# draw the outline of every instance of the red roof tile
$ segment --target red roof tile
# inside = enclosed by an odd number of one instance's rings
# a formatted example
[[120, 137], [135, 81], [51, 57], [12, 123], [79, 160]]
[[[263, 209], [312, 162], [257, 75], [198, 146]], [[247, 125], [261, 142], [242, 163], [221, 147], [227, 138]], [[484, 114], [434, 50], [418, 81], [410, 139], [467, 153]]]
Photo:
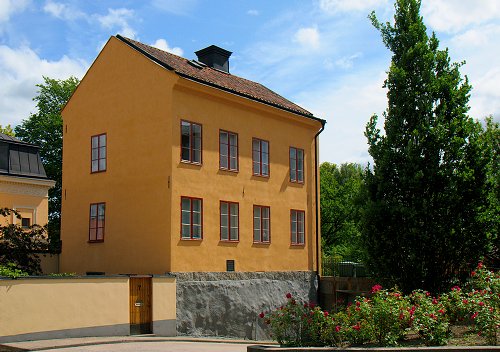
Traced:
[[204, 65], [197, 65], [197, 63], [184, 58], [134, 40], [117, 35], [118, 39], [124, 42], [153, 60], [172, 70], [181, 76], [214, 86], [221, 89], [270, 105], [311, 118], [319, 120], [313, 114], [260, 84]]

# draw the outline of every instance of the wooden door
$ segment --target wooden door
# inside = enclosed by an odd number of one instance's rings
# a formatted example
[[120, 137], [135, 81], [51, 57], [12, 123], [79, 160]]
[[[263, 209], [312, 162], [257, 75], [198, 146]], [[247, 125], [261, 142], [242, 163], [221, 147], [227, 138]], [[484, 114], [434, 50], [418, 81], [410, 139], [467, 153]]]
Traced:
[[130, 334], [132, 335], [152, 333], [152, 277], [130, 277]]

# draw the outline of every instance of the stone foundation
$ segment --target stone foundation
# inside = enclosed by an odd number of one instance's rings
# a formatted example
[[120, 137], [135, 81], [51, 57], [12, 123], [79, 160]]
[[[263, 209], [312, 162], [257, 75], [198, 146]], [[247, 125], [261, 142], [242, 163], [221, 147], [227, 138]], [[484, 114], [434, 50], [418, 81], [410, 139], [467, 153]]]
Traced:
[[315, 272], [247, 272], [193, 273], [173, 273], [177, 280], [177, 335], [235, 337], [253, 340], [262, 340], [269, 339], [267, 327], [258, 316], [260, 312], [277, 308], [286, 302], [286, 294], [291, 293], [298, 302], [317, 302], [317, 292], [318, 284]]

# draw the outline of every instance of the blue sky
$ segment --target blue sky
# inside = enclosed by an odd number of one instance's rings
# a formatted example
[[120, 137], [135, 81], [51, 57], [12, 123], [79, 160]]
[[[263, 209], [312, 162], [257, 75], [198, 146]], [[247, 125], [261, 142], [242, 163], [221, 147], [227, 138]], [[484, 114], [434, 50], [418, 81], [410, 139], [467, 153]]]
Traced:
[[[366, 17], [373, 9], [382, 21], [392, 20], [393, 4], [391, 0], [220, 0], [140, 0], [133, 1], [95, 0], [77, 1], [49, 0], [0, 0], [0, 125], [17, 125], [35, 109], [32, 99], [36, 94], [36, 84], [42, 83], [42, 76], [64, 79], [72, 75], [81, 78], [111, 35], [121, 34], [188, 58], [195, 58], [194, 51], [215, 44], [233, 52], [229, 62], [231, 73], [263, 84], [329, 122], [321, 136], [320, 161], [365, 163], [370, 160], [363, 131], [366, 123], [374, 112], [381, 115], [386, 106], [386, 93], [382, 87], [390, 61], [390, 54], [383, 45], [378, 33]], [[470, 115], [478, 119], [492, 114], [498, 121], [500, 117], [500, 16], [500, 0], [422, 0], [422, 14], [429, 31], [435, 31], [443, 48], [448, 46], [452, 61], [468, 61], [460, 72], [467, 74], [474, 88], [470, 100]]]

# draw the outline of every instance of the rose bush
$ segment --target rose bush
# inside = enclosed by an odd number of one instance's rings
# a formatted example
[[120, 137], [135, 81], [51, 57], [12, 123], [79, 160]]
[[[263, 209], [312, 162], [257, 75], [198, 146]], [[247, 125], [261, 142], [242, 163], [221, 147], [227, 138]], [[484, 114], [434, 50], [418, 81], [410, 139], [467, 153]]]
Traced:
[[378, 285], [373, 286], [369, 297], [357, 297], [354, 302], [338, 312], [329, 313], [310, 303], [297, 302], [290, 293], [286, 295], [287, 302], [279, 308], [268, 313], [262, 312], [259, 316], [270, 326], [272, 337], [283, 346], [331, 346], [358, 345], [370, 342], [385, 346], [398, 344], [411, 331], [418, 333], [426, 345], [445, 345], [450, 335], [450, 324], [456, 323], [467, 324], [480, 335], [485, 337], [489, 345], [496, 345], [500, 324], [500, 275], [486, 269], [480, 262], [478, 266], [471, 274], [471, 278], [465, 287], [455, 286], [448, 292], [436, 297], [425, 291], [417, 290], [406, 296], [397, 290], [387, 290]]

